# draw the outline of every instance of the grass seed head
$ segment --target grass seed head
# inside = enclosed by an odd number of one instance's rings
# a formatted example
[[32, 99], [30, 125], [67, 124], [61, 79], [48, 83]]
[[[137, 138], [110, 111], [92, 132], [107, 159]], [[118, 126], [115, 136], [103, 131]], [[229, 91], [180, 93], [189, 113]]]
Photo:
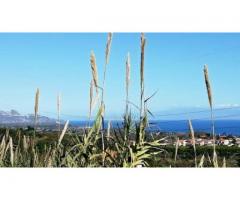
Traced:
[[208, 96], [209, 103], [211, 110], [213, 106], [212, 100], [213, 99], [212, 97], [212, 93], [211, 86], [209, 78], [208, 67], [206, 64], [204, 67], [204, 74], [206, 87]]
[[35, 120], [35, 125], [37, 122], [37, 120], [39, 108], [39, 99], [40, 91], [38, 87], [35, 95], [35, 104], [34, 108]]
[[107, 65], [109, 61], [110, 49], [111, 49], [112, 37], [112, 33], [109, 33], [108, 35], [106, 47], [105, 56], [105, 65]]
[[144, 62], [145, 50], [145, 46], [146, 40], [143, 33], [141, 35], [141, 62], [140, 66], [141, 64], [140, 71], [141, 83], [141, 87], [143, 90], [144, 78]]
[[96, 61], [95, 55], [93, 51], [92, 50], [90, 57], [90, 61], [92, 73], [92, 76], [95, 88], [96, 88], [96, 92], [98, 92], [98, 75]]

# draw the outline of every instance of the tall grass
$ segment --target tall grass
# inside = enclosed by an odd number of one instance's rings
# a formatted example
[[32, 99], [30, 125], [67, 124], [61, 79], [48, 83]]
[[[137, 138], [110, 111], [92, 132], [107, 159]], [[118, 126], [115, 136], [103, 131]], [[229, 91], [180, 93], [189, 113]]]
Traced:
[[9, 137], [9, 145], [10, 149], [9, 147], [10, 151], [10, 159], [11, 165], [13, 168], [14, 164], [14, 158], [13, 145], [12, 137]]
[[91, 80], [90, 85], [89, 100], [89, 121], [91, 118], [93, 104], [93, 89], [94, 85], [93, 80]]
[[98, 87], [99, 89], [98, 82], [98, 73], [97, 69], [96, 58], [94, 53], [92, 50], [90, 57], [90, 62], [92, 74], [92, 78], [96, 91], [97, 94], [98, 92]]
[[177, 138], [175, 145], [175, 152], [174, 161], [174, 165], [176, 165], [177, 157], [179, 145], [179, 138]]
[[105, 52], [105, 61], [104, 68], [103, 83], [103, 88], [102, 101], [104, 97], [105, 82], [106, 80], [106, 74], [107, 66], [109, 62], [110, 53], [112, 40], [112, 33], [109, 33], [108, 35], [106, 47]]
[[142, 118], [143, 113], [144, 97], [144, 64], [145, 50], [145, 46], [146, 40], [143, 32], [141, 35], [141, 53], [140, 70], [140, 118]]
[[59, 147], [61, 143], [63, 138], [66, 133], [68, 127], [69, 121], [66, 121], [65, 125], [59, 138], [58, 143], [58, 147]]
[[143, 32], [141, 35], [141, 42], [140, 46], [141, 52], [140, 69], [140, 118], [139, 129], [139, 133], [137, 139], [139, 140], [135, 141], [140, 145], [142, 145], [144, 141], [145, 133], [145, 129], [147, 125], [147, 115], [146, 111], [145, 106], [144, 86], [145, 86], [144, 81], [144, 64], [145, 50], [145, 46], [146, 40]]
[[102, 142], [102, 165], [105, 166], [105, 151], [104, 134], [104, 115], [105, 109], [104, 98], [105, 86], [106, 76], [107, 66], [109, 62], [110, 53], [112, 40], [112, 33], [109, 33], [108, 35], [106, 47], [105, 52], [105, 60], [104, 71], [103, 80], [102, 91], [102, 95], [101, 106], [103, 107], [103, 111], [101, 116], [102, 118], [102, 128], [101, 132]]
[[204, 73], [205, 81], [208, 97], [209, 103], [211, 114], [212, 131], [213, 143], [213, 161], [214, 167], [218, 167], [218, 163], [216, 149], [216, 145], [215, 128], [214, 120], [213, 109], [213, 98], [211, 86], [209, 78], [208, 66], [206, 64], [204, 67]]
[[[152, 166], [152, 162], [159, 158], [164, 151], [163, 146], [165, 146], [165, 138], [154, 135], [148, 137], [146, 133], [146, 129], [148, 125], [148, 113], [151, 114], [147, 107], [147, 103], [155, 94], [145, 99], [145, 82], [144, 78], [145, 64], [145, 51], [146, 39], [143, 32], [140, 37], [140, 96], [140, 107], [136, 106], [139, 110], [139, 121], [135, 122], [131, 113], [129, 95], [131, 62], [130, 61], [130, 53], [127, 54], [125, 65], [125, 83], [126, 95], [125, 99], [126, 103], [123, 119], [123, 128], [112, 128], [110, 121], [106, 130], [104, 127], [105, 105], [104, 100], [104, 96], [107, 68], [110, 56], [112, 40], [112, 33], [108, 33], [105, 54], [103, 81], [102, 86], [99, 85], [99, 76], [95, 54], [92, 50], [90, 54], [91, 79], [89, 95], [89, 122], [95, 105], [98, 104], [97, 112], [92, 126], [80, 133], [74, 134], [66, 134], [71, 132], [69, 121], [67, 120], [62, 131], [60, 125], [61, 99], [60, 93], [57, 98], [58, 137], [54, 138], [54, 143], [46, 144], [42, 147], [41, 141], [44, 137], [40, 135], [37, 139], [35, 136], [37, 125], [39, 106], [39, 100], [40, 92], [38, 88], [35, 95], [35, 101], [34, 112], [35, 116], [34, 121], [34, 137], [31, 134], [25, 135], [19, 131], [16, 135], [10, 135], [8, 128], [0, 141], [0, 166], [20, 167], [145, 167]], [[210, 164], [213, 164], [214, 167], [218, 167], [218, 163], [215, 144], [215, 137], [213, 107], [213, 98], [207, 65], [204, 67], [204, 75], [211, 115], [213, 142], [213, 162], [208, 158]], [[202, 155], [198, 165], [197, 149], [195, 139], [195, 135], [191, 120], [189, 120], [188, 125], [191, 136], [194, 155], [194, 161], [195, 167], [204, 167], [206, 152]], [[175, 147], [172, 154], [169, 163], [177, 167], [177, 160], [179, 159], [180, 141], [177, 136]], [[225, 157], [222, 162], [224, 168], [227, 164]]]
[[130, 78], [130, 55], [128, 52], [127, 56], [126, 63], [125, 85], [126, 93], [126, 103], [125, 107], [124, 124], [124, 142], [126, 143], [128, 139], [131, 126], [131, 116], [129, 114], [129, 94]]
[[196, 147], [195, 136], [194, 131], [191, 120], [188, 121], [189, 125], [189, 128], [192, 140], [192, 143], [194, 151], [195, 166], [196, 168], [197, 166], [197, 162]]
[[130, 78], [130, 66], [131, 68], [130, 61], [130, 53], [127, 54], [126, 65], [126, 78], [125, 82], [126, 90], [126, 110], [125, 108], [126, 117], [128, 116], [129, 108], [129, 94]]

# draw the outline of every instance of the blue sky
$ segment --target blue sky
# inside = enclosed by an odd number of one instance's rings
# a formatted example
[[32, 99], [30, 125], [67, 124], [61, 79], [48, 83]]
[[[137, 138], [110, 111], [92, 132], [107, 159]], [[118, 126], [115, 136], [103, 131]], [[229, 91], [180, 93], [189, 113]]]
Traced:
[[[0, 33], [0, 63], [1, 73], [0, 96], [0, 110], [15, 109], [24, 114], [33, 112], [35, 90], [38, 86], [41, 92], [40, 99], [40, 114], [49, 115], [56, 113], [56, 97], [58, 92], [62, 92], [62, 113], [75, 116], [86, 116], [88, 112], [89, 88], [91, 77], [89, 58], [91, 49], [95, 52], [99, 74], [100, 82], [102, 81], [103, 67], [107, 33]], [[240, 34], [220, 33], [146, 33], [145, 78], [146, 96], [149, 96], [158, 89], [158, 92], [148, 105], [153, 113], [165, 110], [175, 111], [187, 108], [204, 108], [208, 106], [203, 74], [203, 65], [208, 63], [214, 96], [214, 102], [217, 107], [232, 105], [238, 105], [240, 98]], [[125, 63], [127, 52], [131, 54], [131, 73], [130, 100], [138, 105], [139, 97], [140, 33], [114, 33], [113, 38], [109, 64], [107, 72], [105, 100], [106, 104], [106, 115], [111, 116], [121, 116], [124, 110], [125, 88]]]

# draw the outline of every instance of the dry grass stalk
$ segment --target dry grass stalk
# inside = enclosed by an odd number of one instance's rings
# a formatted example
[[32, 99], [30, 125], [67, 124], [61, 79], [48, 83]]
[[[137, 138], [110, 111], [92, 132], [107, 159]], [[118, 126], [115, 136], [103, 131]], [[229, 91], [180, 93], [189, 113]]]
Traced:
[[145, 46], [146, 40], [143, 33], [141, 35], [141, 56], [140, 71], [140, 79], [141, 95], [141, 99], [140, 112], [140, 116], [142, 116], [143, 107], [144, 93], [144, 60], [145, 50]]
[[39, 108], [39, 99], [40, 91], [38, 87], [35, 95], [35, 104], [34, 108], [35, 118], [35, 128], [36, 130], [37, 122]]
[[221, 167], [226, 168], [227, 167], [226, 164], [226, 158], [224, 156], [223, 162], [223, 166]]
[[53, 149], [51, 155], [50, 159], [52, 160], [48, 163], [48, 167], [52, 167], [53, 166], [53, 162], [56, 155], [56, 149]]
[[141, 83], [141, 88], [143, 87], [144, 83], [144, 62], [145, 48], [145, 42], [146, 42], [143, 32], [141, 35], [141, 64], [140, 68], [141, 67], [140, 71]]
[[5, 149], [4, 156], [5, 156], [7, 152], [10, 147], [10, 143], [8, 142]]
[[108, 121], [107, 134], [107, 138], [108, 142], [110, 138], [110, 133], [111, 125], [111, 121]]
[[204, 73], [205, 81], [208, 97], [210, 107], [211, 111], [211, 116], [212, 128], [213, 144], [213, 163], [214, 167], [218, 167], [218, 163], [215, 144], [216, 139], [215, 138], [215, 129], [213, 113], [213, 98], [211, 86], [209, 78], [208, 67], [207, 65], [204, 65]]
[[191, 120], [189, 120], [188, 123], [189, 123], [189, 127], [192, 140], [193, 149], [194, 149], [195, 163], [195, 167], [197, 167], [197, 160], [196, 151], [196, 147], [195, 138], [194, 131]]
[[29, 147], [31, 143], [31, 141], [29, 136], [26, 136], [26, 141], [27, 147]]
[[203, 153], [203, 156], [202, 156], [198, 167], [201, 168], [203, 168], [205, 157]]
[[[102, 93], [101, 102], [101, 106], [103, 106], [104, 108], [102, 115], [103, 115], [104, 115], [105, 109], [104, 102], [104, 95], [105, 87], [106, 73], [107, 65], [109, 61], [110, 50], [111, 46], [112, 38], [112, 33], [110, 33], [109, 32], [106, 46], [105, 55], [105, 60], [104, 71], [103, 80]], [[103, 156], [102, 163], [104, 167], [105, 163], [104, 165], [105, 160], [104, 141], [103, 131], [104, 133], [104, 117], [102, 116], [102, 128], [101, 132], [102, 140], [102, 154]]]
[[12, 137], [10, 137], [9, 140], [10, 156], [11, 167], [12, 166], [14, 166], [14, 158], [13, 145]]
[[91, 116], [94, 109], [98, 101], [99, 97], [99, 93], [96, 93], [96, 95], [94, 95], [94, 82], [92, 79], [90, 83], [89, 94], [89, 115], [88, 117], [90, 121], [91, 117]]
[[[101, 124], [102, 128], [101, 132], [102, 146], [102, 165], [104, 168], [105, 164], [105, 155], [106, 157], [105, 150], [104, 135], [103, 136], [104, 132], [103, 134], [104, 129], [103, 131], [104, 127], [103, 129], [104, 121], [103, 119]], [[105, 106], [103, 102], [101, 104], [102, 109], [101, 110], [101, 118], [104, 119], [105, 110]]]
[[28, 144], [25, 134], [23, 137], [23, 148], [26, 152], [28, 149]]
[[130, 55], [128, 52], [127, 56], [126, 65], [126, 116], [128, 113], [128, 106], [129, 96], [129, 92], [130, 76]]
[[207, 154], [208, 161], [211, 165], [212, 163], [212, 161], [208, 153]]
[[92, 51], [90, 56], [90, 60], [92, 75], [93, 80], [96, 91], [97, 94], [98, 92], [98, 75], [96, 61], [95, 55], [93, 51]]
[[89, 105], [89, 120], [91, 117], [93, 102], [93, 89], [94, 85], [93, 80], [91, 80], [90, 87], [90, 94], [89, 92], [90, 97], [88, 98], [90, 98]]
[[126, 65], [126, 91], [128, 92], [130, 81], [130, 66], [131, 68], [130, 63], [130, 55], [128, 52], [127, 56]]
[[175, 148], [175, 153], [174, 164], [176, 164], [177, 155], [178, 151], [179, 143], [179, 138], [177, 138]]
[[216, 168], [218, 168], [218, 161], [216, 152], [215, 148], [215, 144], [214, 143], [214, 147], [213, 158], [213, 166]]
[[54, 155], [55, 153], [55, 149], [51, 149], [53, 148], [50, 146], [47, 151], [44, 159], [44, 165], [49, 168], [50, 167], [52, 167], [53, 161], [53, 156], [56, 156]]
[[2, 139], [0, 147], [1, 147], [0, 150], [0, 159], [2, 162], [2, 160], [4, 156], [5, 149], [6, 145], [5, 134]]
[[69, 122], [69, 119], [65, 124], [65, 125], [59, 138], [58, 143], [58, 147], [59, 147], [64, 136], [67, 130]]
[[52, 157], [51, 155], [47, 161], [47, 168], [48, 168], [52, 167], [53, 163], [52, 165]]
[[5, 134], [2, 139], [0, 147], [2, 148], [0, 149], [5, 149], [6, 143], [5, 138]]
[[6, 131], [5, 136], [6, 134], [5, 140], [7, 141], [9, 138], [9, 129], [7, 127]]

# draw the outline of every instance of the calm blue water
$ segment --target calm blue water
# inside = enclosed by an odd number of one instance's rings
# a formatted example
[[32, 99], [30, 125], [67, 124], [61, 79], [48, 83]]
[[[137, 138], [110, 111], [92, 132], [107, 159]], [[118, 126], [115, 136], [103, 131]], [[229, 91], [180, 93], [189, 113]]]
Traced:
[[[170, 132], [179, 132], [184, 133], [188, 132], [188, 121], [186, 120], [163, 120], [159, 121], [157, 120], [153, 120], [155, 121], [150, 121], [150, 129], [155, 131]], [[216, 134], [225, 134], [240, 135], [240, 120], [216, 120], [215, 123], [215, 130]], [[193, 120], [192, 123], [195, 132], [199, 131], [200, 132], [211, 132], [211, 121], [207, 120]], [[82, 126], [82, 127], [86, 126], [87, 122], [85, 121], [71, 121], [71, 125], [76, 126]], [[111, 123], [112, 127], [116, 128], [118, 127], [122, 127], [122, 121], [111, 121]], [[107, 120], [105, 123], [105, 127], [107, 127]], [[90, 126], [92, 123], [91, 121]]]

